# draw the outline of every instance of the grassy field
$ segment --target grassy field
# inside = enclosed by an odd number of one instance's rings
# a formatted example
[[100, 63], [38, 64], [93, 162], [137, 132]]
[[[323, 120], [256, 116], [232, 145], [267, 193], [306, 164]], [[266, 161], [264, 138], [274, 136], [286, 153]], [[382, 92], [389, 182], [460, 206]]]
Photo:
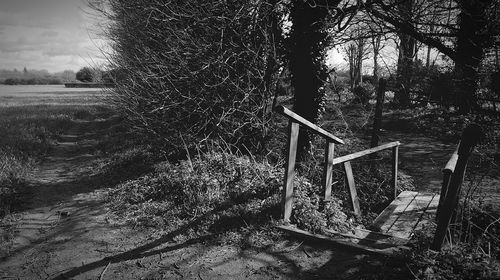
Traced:
[[79, 119], [88, 119], [97, 115], [110, 113], [110, 108], [103, 105], [101, 99], [103, 95], [95, 92], [74, 92], [70, 93], [56, 92], [23, 92], [24, 88], [19, 88], [20, 93], [13, 90], [0, 92], [0, 218], [6, 215], [21, 204], [20, 194], [26, 191], [33, 172], [54, 146], [59, 136], [65, 133]]

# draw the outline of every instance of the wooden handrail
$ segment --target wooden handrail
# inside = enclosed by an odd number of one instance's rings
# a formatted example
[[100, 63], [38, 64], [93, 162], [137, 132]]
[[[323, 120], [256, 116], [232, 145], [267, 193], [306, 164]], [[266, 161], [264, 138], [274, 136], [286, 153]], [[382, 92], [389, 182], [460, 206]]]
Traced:
[[317, 134], [325, 138], [327, 141], [339, 144], [344, 144], [344, 141], [316, 125], [297, 114], [283, 106], [277, 106], [274, 110], [279, 113], [306, 127], [310, 129]]
[[450, 173], [450, 174], [454, 172], [455, 168], [458, 158], [458, 149], [460, 145], [460, 142], [457, 146], [457, 147], [447, 163], [444, 169], [443, 168], [443, 173]]
[[400, 141], [394, 141], [396, 142], [392, 142], [388, 143], [372, 148], [347, 155], [336, 158], [333, 159], [332, 163], [333, 165], [353, 160], [360, 157], [375, 153], [385, 149], [392, 148], [400, 145]]
[[433, 250], [440, 250], [444, 241], [448, 227], [458, 203], [461, 186], [463, 181], [468, 160], [474, 148], [479, 141], [483, 134], [481, 127], [477, 125], [469, 125], [463, 132], [460, 144], [458, 150], [458, 158], [447, 189], [446, 196], [442, 202], [437, 208], [441, 210], [439, 214], [436, 230], [433, 241], [430, 247]]
[[443, 180], [441, 188], [439, 201], [438, 208], [436, 214], [436, 221], [440, 220], [439, 219], [440, 213], [441, 213], [445, 198], [448, 192], [448, 188], [451, 180], [452, 175], [455, 170], [456, 165], [458, 160], [458, 151], [460, 144], [461, 143], [459, 143], [456, 148], [446, 165], [442, 171], [443, 175]]

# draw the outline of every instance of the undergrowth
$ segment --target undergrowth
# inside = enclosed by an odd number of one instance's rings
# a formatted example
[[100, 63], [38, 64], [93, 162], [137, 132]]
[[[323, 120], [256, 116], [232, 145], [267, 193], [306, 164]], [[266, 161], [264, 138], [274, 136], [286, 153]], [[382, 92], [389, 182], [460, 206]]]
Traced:
[[268, 226], [271, 221], [279, 218], [279, 207], [282, 170], [267, 163], [257, 162], [247, 157], [224, 153], [209, 152], [196, 157], [191, 160], [185, 160], [178, 163], [162, 162], [156, 165], [153, 172], [134, 180], [130, 180], [116, 187], [109, 195], [109, 199], [115, 222], [126, 223], [135, 226], [143, 226], [160, 228], [165, 231], [173, 231], [182, 227], [187, 227], [185, 231], [179, 235], [187, 238], [212, 233], [224, 233], [227, 238], [233, 240], [243, 232], [253, 228], [255, 232]]

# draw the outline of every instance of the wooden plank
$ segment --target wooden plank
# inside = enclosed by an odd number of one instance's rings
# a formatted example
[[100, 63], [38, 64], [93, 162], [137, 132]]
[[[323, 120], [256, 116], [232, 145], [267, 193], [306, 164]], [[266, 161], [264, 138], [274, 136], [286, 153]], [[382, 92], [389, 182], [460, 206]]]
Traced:
[[349, 161], [343, 163], [347, 185], [352, 207], [353, 210], [355, 215], [359, 217], [361, 216], [361, 212], [359, 204], [359, 200], [356, 189], [355, 184], [354, 178], [351, 165]]
[[289, 121], [288, 147], [287, 160], [287, 166], [285, 174], [284, 182], [284, 186], [282, 196], [282, 203], [283, 219], [285, 222], [289, 222], [292, 210], [293, 188], [293, 184], [295, 172], [296, 155], [298, 138], [299, 128], [299, 124], [293, 121]]
[[398, 175], [398, 146], [396, 146], [392, 148], [392, 185], [394, 193], [393, 195], [393, 199], [397, 199], [396, 198], [398, 195], [397, 181]]
[[375, 247], [380, 245], [385, 246], [389, 245], [392, 246], [399, 245], [403, 245], [407, 244], [410, 240], [400, 238], [390, 235], [368, 230], [364, 229], [360, 229], [356, 228], [349, 233], [343, 233], [331, 230], [326, 229], [325, 231], [329, 233], [350, 238], [359, 239], [359, 244], [363, 244], [370, 245]]
[[372, 225], [373, 229], [379, 232], [386, 233], [388, 230], [401, 214], [402, 214], [418, 193], [419, 192], [408, 191], [404, 191], [399, 194], [397, 198], [388, 205], [379, 215], [374, 221]]
[[288, 233], [311, 240], [326, 242], [330, 244], [353, 249], [369, 253], [378, 254], [393, 257], [397, 257], [399, 253], [409, 249], [408, 247], [400, 246], [393, 246], [383, 249], [378, 249], [363, 245], [353, 242], [349, 239], [339, 238], [333, 238], [325, 235], [319, 234], [313, 234], [303, 230], [297, 228], [293, 226], [286, 226], [282, 225], [280, 226], [275, 226], [279, 229]]
[[354, 153], [336, 158], [333, 160], [332, 164], [337, 164], [353, 160], [360, 157], [364, 156], [381, 151], [385, 149], [392, 148], [400, 145], [400, 142], [396, 141], [388, 143], [369, 149]]
[[327, 200], [331, 198], [332, 178], [333, 166], [332, 162], [334, 157], [334, 148], [335, 144], [333, 143], [328, 143], [326, 144], [325, 153], [325, 164], [323, 177], [324, 179], [324, 196], [325, 200]]
[[440, 195], [435, 195], [422, 216], [420, 220], [412, 231], [412, 235], [415, 231], [417, 231], [424, 229], [427, 226], [433, 223], [434, 219], [436, 215], [440, 199]]
[[414, 229], [418, 223], [431, 202], [435, 195], [436, 194], [425, 194], [419, 193], [412, 201], [401, 215], [397, 219], [393, 224], [385, 233], [401, 238], [409, 239]]
[[344, 141], [316, 125], [297, 114], [283, 106], [277, 106], [274, 110], [296, 122], [310, 129], [317, 134], [327, 139], [327, 141], [339, 144], [344, 144]]

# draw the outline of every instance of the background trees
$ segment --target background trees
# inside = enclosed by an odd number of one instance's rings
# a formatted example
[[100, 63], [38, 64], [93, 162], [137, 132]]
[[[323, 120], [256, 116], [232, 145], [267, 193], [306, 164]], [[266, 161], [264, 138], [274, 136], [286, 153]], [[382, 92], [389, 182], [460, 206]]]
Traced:
[[94, 78], [94, 71], [89, 67], [82, 67], [76, 74], [76, 79], [82, 82], [92, 82]]
[[[470, 1], [461, 0], [444, 3], [440, 1], [422, 1], [418, 0], [390, 1], [375, 0], [367, 1], [365, 7], [368, 13], [381, 20], [390, 28], [399, 34], [403, 48], [400, 48], [400, 63], [398, 63], [398, 73], [403, 86], [411, 75], [411, 64], [409, 59], [413, 52], [414, 46], [413, 39], [435, 49], [450, 58], [455, 64], [455, 96], [461, 113], [469, 113], [476, 103], [475, 97], [477, 89], [479, 65], [484, 55], [484, 50], [492, 45], [493, 38], [499, 35], [499, 15], [498, 2], [489, 0], [485, 1], [474, 0]], [[403, 101], [401, 105], [405, 106], [407, 92], [400, 96]]]

